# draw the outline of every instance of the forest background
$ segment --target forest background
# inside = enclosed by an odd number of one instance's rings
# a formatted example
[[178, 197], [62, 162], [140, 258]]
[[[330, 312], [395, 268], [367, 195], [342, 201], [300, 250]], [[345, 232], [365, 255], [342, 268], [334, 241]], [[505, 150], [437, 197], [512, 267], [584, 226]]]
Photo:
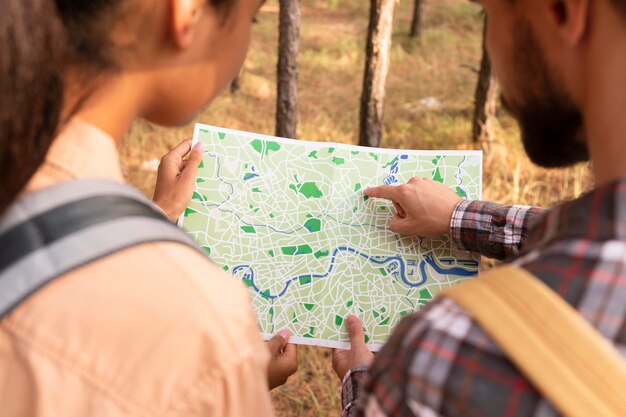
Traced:
[[[535, 167], [525, 155], [515, 122], [498, 107], [495, 116], [493, 141], [472, 142], [472, 122], [475, 93], [482, 53], [484, 15], [479, 7], [466, 0], [423, 0], [421, 32], [418, 38], [409, 36], [415, 0], [398, 0], [395, 6], [389, 75], [387, 80], [382, 145], [387, 148], [440, 150], [447, 149], [484, 149], [484, 199], [509, 204], [530, 204], [548, 207], [579, 195], [592, 185], [588, 167], [584, 164], [568, 169], [546, 170]], [[298, 139], [356, 144], [359, 137], [359, 110], [362, 87], [370, 3], [364, 0], [301, 0], [300, 55], [298, 91]], [[239, 88], [235, 93], [227, 91], [193, 120], [213, 125], [273, 135], [275, 131], [279, 7], [278, 0], [269, 0], [263, 7], [254, 26], [250, 52], [239, 79]], [[336, 416], [341, 414], [340, 382], [331, 370], [329, 349], [300, 346], [299, 351], [299, 370], [286, 384], [272, 393], [278, 417], [297, 416], [315, 417]], [[177, 129], [165, 129], [139, 121], [132, 128], [122, 148], [122, 157], [130, 182], [150, 196], [154, 188], [159, 157], [193, 132], [193, 124]]]

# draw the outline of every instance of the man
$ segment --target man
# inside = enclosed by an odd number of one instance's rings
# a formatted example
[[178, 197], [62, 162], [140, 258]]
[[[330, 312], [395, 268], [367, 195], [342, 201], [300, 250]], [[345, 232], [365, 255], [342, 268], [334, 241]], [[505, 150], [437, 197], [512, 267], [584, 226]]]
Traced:
[[[576, 309], [622, 356], [626, 356], [626, 116], [626, 0], [481, 0], [489, 19], [487, 45], [502, 89], [505, 106], [519, 122], [526, 151], [534, 162], [544, 167], [560, 167], [591, 159], [597, 186], [590, 194], [547, 211], [528, 207], [504, 207], [489, 203], [460, 201], [435, 182], [415, 179], [399, 188], [380, 187], [366, 191], [368, 196], [392, 199], [398, 211], [389, 227], [398, 233], [430, 235], [451, 233], [458, 247], [509, 261], [533, 274]], [[363, 331], [355, 316], [347, 320], [353, 349], [334, 353], [333, 364], [338, 376], [343, 379], [344, 416], [485, 416], [546, 417], [559, 415], [555, 409], [466, 311], [449, 299], [442, 298], [401, 322], [389, 341], [368, 370], [373, 358], [363, 344]]]

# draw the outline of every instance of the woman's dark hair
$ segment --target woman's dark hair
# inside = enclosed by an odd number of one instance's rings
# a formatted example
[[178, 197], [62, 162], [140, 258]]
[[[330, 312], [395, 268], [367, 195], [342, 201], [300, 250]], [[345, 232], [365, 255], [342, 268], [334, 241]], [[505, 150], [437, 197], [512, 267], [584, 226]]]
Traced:
[[[64, 66], [68, 64], [80, 66], [88, 72], [93, 71], [98, 74], [113, 70], [117, 67], [109, 40], [110, 31], [117, 17], [115, 11], [129, 0], [0, 0], [0, 215], [23, 188], [43, 161], [58, 128], [63, 107], [63, 78]], [[229, 8], [236, 0], [207, 0], [210, 5], [227, 13]]]
[[[122, 6], [130, 4], [132, 0], [53, 0], [68, 34], [67, 61], [74, 65], [81, 66], [87, 78], [110, 71], [115, 70], [118, 66], [115, 60], [114, 48], [109, 39], [112, 28], [123, 17], [117, 13]], [[225, 13], [236, 0], [206, 0], [208, 4]]]
[[22, 189], [43, 160], [55, 134], [61, 112], [63, 88], [62, 77], [62, 67], [63, 29], [51, 0], [0, 0], [0, 214]]

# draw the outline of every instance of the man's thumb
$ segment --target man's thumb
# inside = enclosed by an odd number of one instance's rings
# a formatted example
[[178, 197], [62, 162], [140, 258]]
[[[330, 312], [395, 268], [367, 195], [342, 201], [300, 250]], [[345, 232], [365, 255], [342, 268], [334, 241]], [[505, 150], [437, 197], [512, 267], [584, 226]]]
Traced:
[[408, 220], [405, 218], [400, 217], [400, 215], [395, 215], [391, 220], [389, 223], [389, 230], [395, 233], [407, 235], [405, 234], [409, 234], [407, 231]]
[[290, 336], [289, 330], [282, 330], [271, 338], [268, 343], [269, 348], [272, 355], [279, 355], [288, 343]]
[[351, 349], [354, 351], [367, 350], [365, 343], [364, 336], [364, 331], [362, 326], [359, 320], [356, 316], [349, 316], [347, 319], [347, 327], [351, 345]]

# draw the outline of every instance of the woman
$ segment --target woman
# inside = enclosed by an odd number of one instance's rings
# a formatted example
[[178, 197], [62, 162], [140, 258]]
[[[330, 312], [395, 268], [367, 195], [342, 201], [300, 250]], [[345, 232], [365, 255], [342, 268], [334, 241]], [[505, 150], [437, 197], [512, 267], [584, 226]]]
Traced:
[[[272, 386], [283, 382], [295, 369], [295, 348], [285, 345], [288, 334], [277, 336], [270, 344], [272, 356], [260, 340], [246, 291], [193, 249], [175, 243], [153, 242], [122, 250], [67, 273], [23, 301], [0, 324], [0, 391], [3, 416], [88, 415], [185, 415], [264, 416], [272, 414], [268, 393], [268, 363], [271, 359], [269, 382]], [[63, 106], [60, 110], [48, 98], [49, 118], [60, 113], [64, 121], [43, 163], [24, 189], [26, 196], [76, 180], [92, 178], [123, 182], [117, 149], [130, 125], [138, 116], [166, 126], [184, 124], [227, 85], [242, 65], [248, 45], [251, 20], [261, 4], [257, 0], [0, 0], [11, 32], [7, 49], [12, 53], [28, 47], [19, 43], [30, 35], [19, 26], [31, 19], [34, 28], [48, 28], [65, 47], [62, 53]], [[179, 209], [180, 196], [167, 202], [175, 183], [188, 184], [189, 169], [200, 159], [202, 148], [192, 150], [187, 168], [181, 160], [191, 147], [187, 141], [171, 153], [159, 175], [172, 184], [154, 195], [172, 218]], [[49, 90], [38, 90], [42, 94], [55, 98]], [[26, 16], [24, 10], [40, 11]], [[61, 31], [55, 12], [61, 17]], [[22, 88], [36, 88], [25, 83]]]

